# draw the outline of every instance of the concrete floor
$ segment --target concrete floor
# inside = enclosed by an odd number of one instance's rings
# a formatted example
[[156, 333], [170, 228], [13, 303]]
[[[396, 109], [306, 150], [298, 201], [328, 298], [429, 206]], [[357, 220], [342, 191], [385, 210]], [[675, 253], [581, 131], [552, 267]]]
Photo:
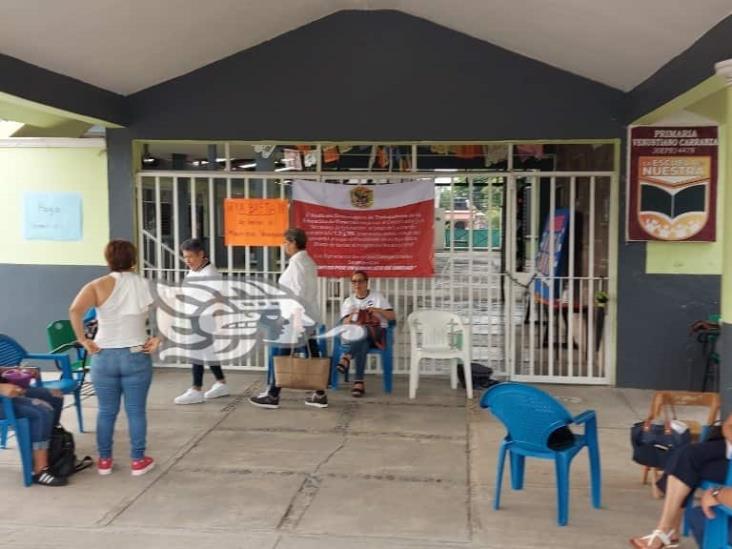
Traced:
[[[164, 369], [156, 371], [149, 402], [149, 454], [157, 459], [157, 469], [142, 477], [130, 477], [124, 413], [118, 424], [115, 472], [102, 478], [92, 469], [80, 472], [66, 488], [22, 487], [17, 450], [0, 450], [0, 545], [4, 548], [104, 549], [135, 548], [340, 548], [466, 548], [625, 547], [630, 536], [649, 532], [661, 505], [640, 482], [640, 468], [629, 460], [628, 426], [645, 415], [651, 396], [647, 391], [575, 386], [543, 386], [576, 413], [588, 408], [598, 410], [603, 477], [603, 510], [594, 510], [589, 503], [586, 453], [579, 455], [573, 467], [570, 524], [562, 529], [556, 524], [553, 464], [529, 459], [524, 491], [513, 491], [505, 484], [501, 511], [491, 507], [498, 444], [504, 433], [500, 425], [473, 401], [466, 408], [464, 392], [450, 390], [448, 379], [422, 379], [416, 401], [408, 401], [406, 379], [396, 378], [394, 396], [384, 396], [378, 379], [367, 380], [368, 396], [357, 402], [344, 387], [330, 395], [331, 407], [322, 411], [303, 406], [301, 392], [285, 391], [280, 410], [253, 409], [245, 399], [262, 388], [262, 373], [229, 373], [234, 396], [192, 406], [175, 406], [171, 400], [189, 383], [188, 371]], [[77, 455], [95, 455], [94, 425], [97, 400], [91, 395], [83, 403], [88, 432], [79, 435], [72, 407], [65, 409], [63, 423], [76, 434]]]

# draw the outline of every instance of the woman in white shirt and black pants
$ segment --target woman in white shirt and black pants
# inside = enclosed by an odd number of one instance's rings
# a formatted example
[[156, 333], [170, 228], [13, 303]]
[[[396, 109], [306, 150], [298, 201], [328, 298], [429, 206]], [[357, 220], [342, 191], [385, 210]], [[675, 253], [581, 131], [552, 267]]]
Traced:
[[[306, 251], [307, 241], [307, 234], [301, 228], [289, 228], [284, 235], [285, 240], [284, 249], [290, 259], [287, 267], [280, 277], [279, 284], [289, 290], [302, 301], [305, 307], [305, 314], [316, 323], [320, 321], [320, 315], [317, 298], [317, 266]], [[267, 391], [249, 399], [250, 403], [259, 407], [274, 409], [279, 407], [279, 399], [280, 387], [276, 386], [276, 379]], [[324, 408], [328, 406], [327, 394], [323, 391], [316, 391], [306, 398], [305, 404], [313, 407]], [[313, 338], [308, 338], [308, 347], [312, 358], [320, 357], [317, 341]]]
[[[221, 366], [217, 364], [209, 364], [210, 369], [216, 380], [209, 390], [203, 393], [203, 386], [204, 364], [192, 364], [193, 383], [191, 387], [174, 399], [175, 404], [181, 405], [202, 403], [207, 400], [230, 395]], [[185, 279], [198, 278], [214, 279], [220, 277], [218, 270], [211, 264], [201, 240], [193, 237], [183, 242], [180, 247], [184, 262], [189, 269]]]

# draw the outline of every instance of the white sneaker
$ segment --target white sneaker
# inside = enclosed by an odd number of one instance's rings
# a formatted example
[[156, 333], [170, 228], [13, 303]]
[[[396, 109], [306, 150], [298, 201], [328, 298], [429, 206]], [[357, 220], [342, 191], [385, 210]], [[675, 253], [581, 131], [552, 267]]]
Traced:
[[174, 403], [180, 405], [195, 404], [204, 402], [204, 392], [190, 388], [186, 392], [180, 395], [174, 399]]
[[212, 399], [231, 395], [226, 383], [222, 383], [217, 381], [213, 385], [209, 390], [205, 392], [204, 397], [206, 399]]

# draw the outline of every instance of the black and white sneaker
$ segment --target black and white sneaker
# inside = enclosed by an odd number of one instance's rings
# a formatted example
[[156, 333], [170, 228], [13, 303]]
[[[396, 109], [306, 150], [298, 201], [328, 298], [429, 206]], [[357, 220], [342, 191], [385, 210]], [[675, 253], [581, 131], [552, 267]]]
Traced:
[[271, 395], [267, 392], [264, 392], [256, 396], [250, 397], [249, 400], [250, 404], [258, 407], [270, 409], [275, 409], [279, 408], [279, 396], [275, 396]]
[[33, 475], [33, 483], [38, 484], [44, 486], [49, 486], [53, 487], [64, 486], [68, 484], [68, 480], [63, 477], [58, 477], [54, 475], [49, 472], [48, 468], [44, 468], [40, 473]]
[[309, 406], [320, 408], [328, 408], [328, 401], [326, 393], [321, 395], [316, 392], [315, 391], [305, 399], [305, 404]]

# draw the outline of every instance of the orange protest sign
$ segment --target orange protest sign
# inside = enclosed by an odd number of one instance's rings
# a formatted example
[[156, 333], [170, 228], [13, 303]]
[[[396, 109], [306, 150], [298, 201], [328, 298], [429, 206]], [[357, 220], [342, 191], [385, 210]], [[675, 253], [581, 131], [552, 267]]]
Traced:
[[225, 246], [280, 246], [283, 242], [283, 234], [288, 226], [288, 201], [280, 199], [226, 199], [224, 205], [224, 220]]

